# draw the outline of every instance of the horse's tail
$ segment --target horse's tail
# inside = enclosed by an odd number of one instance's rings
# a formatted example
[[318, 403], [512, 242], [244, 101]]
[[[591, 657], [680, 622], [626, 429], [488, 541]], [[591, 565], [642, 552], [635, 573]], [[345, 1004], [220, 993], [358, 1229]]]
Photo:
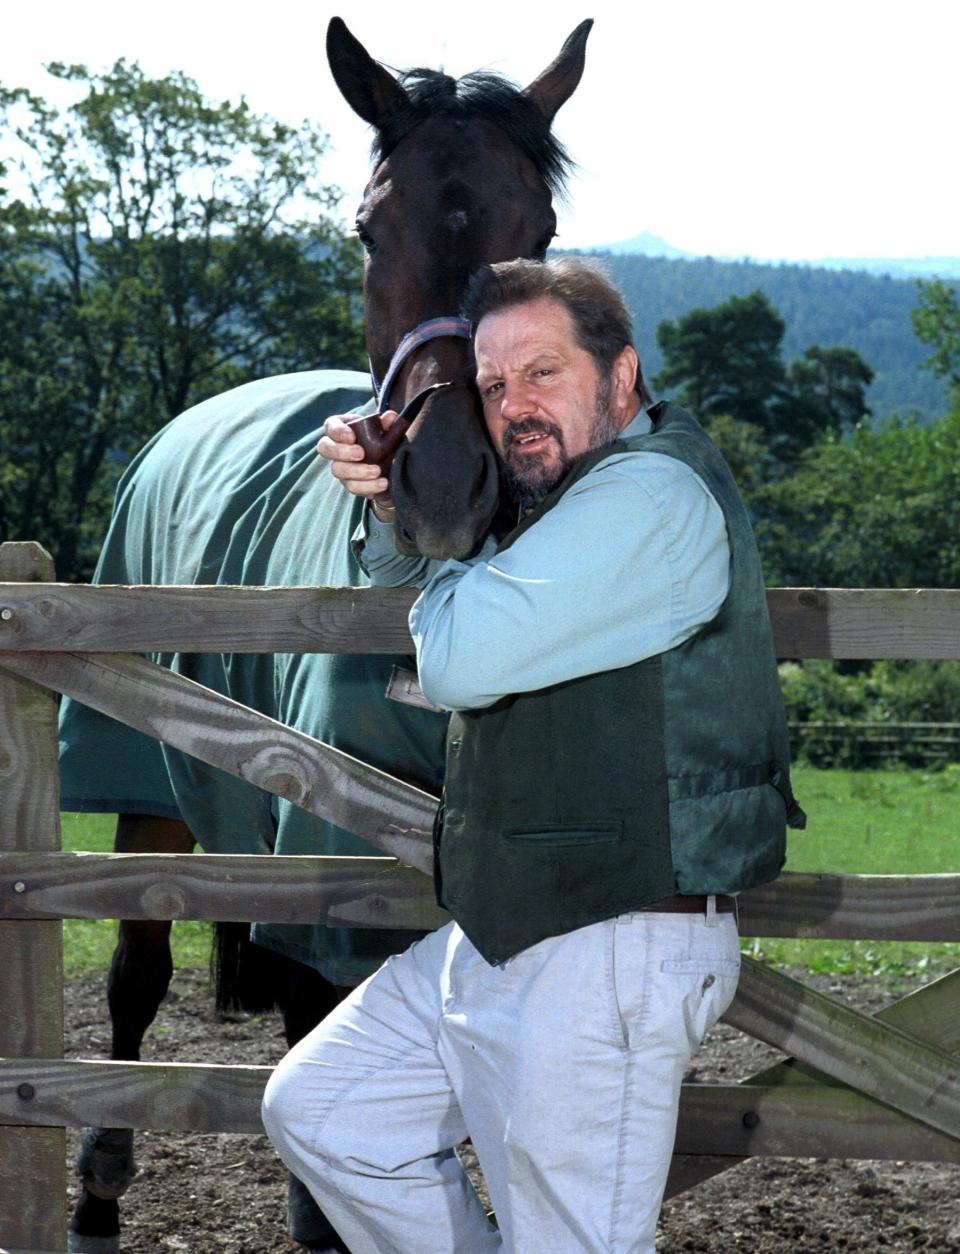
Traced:
[[240, 1010], [255, 1013], [270, 1011], [277, 1003], [276, 964], [274, 954], [251, 941], [249, 923], [229, 922], [217, 922], [214, 929], [214, 939], [211, 954], [211, 972], [215, 987], [217, 1010], [224, 1014]]

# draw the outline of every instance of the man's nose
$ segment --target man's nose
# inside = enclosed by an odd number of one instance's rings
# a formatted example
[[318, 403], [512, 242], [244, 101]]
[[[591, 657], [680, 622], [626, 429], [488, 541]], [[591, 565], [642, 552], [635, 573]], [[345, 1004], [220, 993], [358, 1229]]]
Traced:
[[506, 420], [512, 421], [529, 416], [535, 412], [536, 404], [532, 390], [524, 380], [512, 380], [505, 382], [501, 402], [501, 417]]

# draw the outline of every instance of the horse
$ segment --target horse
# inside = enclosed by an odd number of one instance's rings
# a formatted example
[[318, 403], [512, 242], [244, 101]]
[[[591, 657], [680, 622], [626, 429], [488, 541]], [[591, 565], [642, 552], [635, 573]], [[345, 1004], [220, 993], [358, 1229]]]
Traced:
[[[499, 504], [498, 468], [470, 381], [469, 329], [456, 314], [468, 277], [479, 265], [520, 256], [542, 259], [557, 227], [552, 202], [570, 167], [568, 156], [550, 130], [554, 115], [580, 83], [590, 20], [575, 28], [550, 66], [523, 90], [484, 70], [456, 80], [439, 71], [415, 70], [396, 76], [374, 60], [338, 17], [326, 33], [328, 66], [345, 101], [374, 129], [373, 171], [356, 219], [363, 250], [366, 340], [377, 399], [359, 372], [321, 370], [253, 382], [195, 406], [159, 432], [135, 458], [122, 479], [95, 580], [123, 584], [237, 583], [283, 585], [363, 585], [367, 581], [350, 545], [364, 511], [315, 460], [314, 447], [324, 419], [333, 413], [399, 408], [422, 394], [420, 411], [393, 455], [390, 478], [399, 550], [435, 558], [466, 557], [483, 541]], [[67, 700], [61, 723], [63, 808], [117, 813], [116, 851], [188, 853], [198, 844], [208, 852], [370, 854], [370, 846], [292, 806]], [[440, 788], [446, 719], [433, 711], [385, 701], [387, 681], [399, 658], [363, 655], [173, 655], [158, 657], [164, 664], [436, 795]], [[255, 944], [222, 954], [221, 975], [240, 977], [217, 999], [257, 1010], [278, 1004], [290, 1046], [315, 1026], [341, 994], [416, 934], [254, 925]], [[171, 979], [170, 922], [122, 921], [108, 980], [112, 1059], [134, 1061]], [[132, 1129], [85, 1129], [77, 1166], [83, 1188], [69, 1225], [73, 1254], [119, 1254], [119, 1200], [135, 1174]], [[333, 1250], [345, 1248], [298, 1181], [290, 1179], [289, 1234], [304, 1247]]]

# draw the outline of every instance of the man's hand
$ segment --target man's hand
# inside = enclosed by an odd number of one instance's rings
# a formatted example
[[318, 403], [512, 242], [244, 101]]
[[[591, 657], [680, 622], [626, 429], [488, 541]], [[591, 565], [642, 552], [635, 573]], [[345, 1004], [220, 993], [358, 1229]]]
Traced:
[[[317, 445], [317, 453], [331, 463], [331, 472], [347, 490], [370, 501], [375, 515], [383, 522], [394, 522], [396, 511], [389, 494], [389, 480], [381, 474], [380, 467], [365, 460], [365, 454], [346, 415], [333, 415], [324, 422], [324, 433]], [[381, 425], [386, 432], [397, 419], [396, 411], [386, 411], [381, 417]]]

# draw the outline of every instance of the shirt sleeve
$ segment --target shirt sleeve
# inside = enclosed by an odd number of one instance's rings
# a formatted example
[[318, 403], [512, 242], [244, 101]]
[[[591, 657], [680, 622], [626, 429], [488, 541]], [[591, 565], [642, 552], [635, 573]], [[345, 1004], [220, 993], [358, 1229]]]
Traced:
[[411, 586], [423, 588], [440, 564], [420, 556], [405, 556], [397, 552], [395, 544], [395, 529], [394, 524], [380, 521], [368, 504], [364, 509], [362, 517], [351, 539], [352, 550], [361, 568], [367, 575], [374, 586], [385, 587]]
[[481, 709], [509, 694], [538, 689], [581, 676], [628, 665], [678, 645], [716, 615], [728, 592], [730, 552], [722, 511], [700, 477], [687, 464], [661, 454], [642, 452], [615, 455], [598, 465], [567, 491], [558, 503], [502, 553], [439, 566], [411, 610], [410, 626], [417, 650], [421, 688], [432, 702], [449, 709]]

